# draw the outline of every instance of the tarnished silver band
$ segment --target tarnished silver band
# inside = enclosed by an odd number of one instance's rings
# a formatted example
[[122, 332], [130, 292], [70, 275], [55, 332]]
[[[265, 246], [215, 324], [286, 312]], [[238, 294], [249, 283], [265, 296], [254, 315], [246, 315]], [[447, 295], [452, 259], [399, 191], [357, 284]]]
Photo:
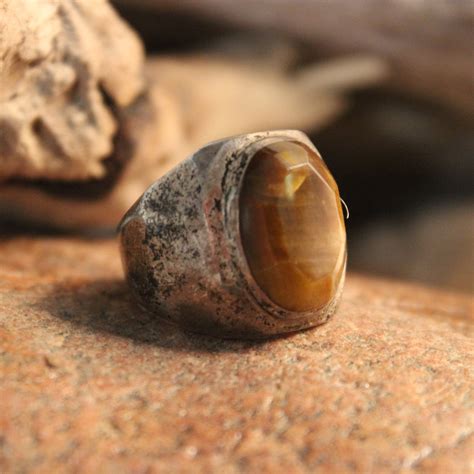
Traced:
[[119, 227], [123, 262], [128, 281], [140, 304], [150, 311], [191, 331], [233, 338], [259, 338], [301, 330], [327, 321], [334, 311], [342, 291], [344, 276], [340, 280], [334, 299], [326, 306], [315, 311], [295, 312], [279, 307], [261, 290], [250, 272], [240, 238], [239, 223], [239, 196], [246, 167], [257, 150], [279, 140], [295, 140], [303, 143], [319, 154], [306, 135], [298, 131], [274, 131], [243, 135], [214, 142], [202, 148], [148, 188], [124, 217]]

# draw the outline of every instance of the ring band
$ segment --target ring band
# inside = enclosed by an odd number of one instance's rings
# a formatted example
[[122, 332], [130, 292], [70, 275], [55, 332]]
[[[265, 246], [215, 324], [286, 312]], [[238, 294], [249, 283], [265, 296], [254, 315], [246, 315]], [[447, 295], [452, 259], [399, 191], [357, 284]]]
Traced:
[[343, 288], [346, 264], [346, 237], [338, 189], [318, 152], [306, 135], [298, 131], [274, 131], [242, 135], [209, 143], [149, 187], [126, 214], [119, 225], [122, 259], [127, 280], [140, 305], [158, 316], [194, 332], [233, 338], [262, 338], [296, 331], [324, 323], [334, 312]]

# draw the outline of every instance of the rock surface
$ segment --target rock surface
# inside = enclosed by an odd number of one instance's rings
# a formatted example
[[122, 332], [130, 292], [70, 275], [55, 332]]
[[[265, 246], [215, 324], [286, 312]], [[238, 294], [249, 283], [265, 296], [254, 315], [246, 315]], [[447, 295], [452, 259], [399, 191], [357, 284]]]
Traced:
[[52, 237], [36, 239], [17, 237], [0, 241], [0, 401], [1, 472], [9, 472], [203, 472], [469, 472], [473, 467], [473, 389], [472, 298], [403, 284], [349, 276], [343, 301], [336, 316], [324, 326], [285, 338], [259, 343], [219, 340], [185, 334], [146, 315], [133, 304], [124, 285], [116, 241]]

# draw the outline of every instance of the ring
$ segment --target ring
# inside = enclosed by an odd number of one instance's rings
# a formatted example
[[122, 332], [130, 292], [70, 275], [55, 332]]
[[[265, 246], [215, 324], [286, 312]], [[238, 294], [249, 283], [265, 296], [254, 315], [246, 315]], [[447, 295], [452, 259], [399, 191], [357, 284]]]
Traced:
[[304, 133], [290, 130], [247, 134], [221, 140], [206, 145], [150, 186], [125, 215], [119, 225], [122, 261], [128, 283], [140, 306], [158, 316], [193, 332], [229, 338], [263, 338], [305, 329], [326, 322], [334, 312], [343, 288], [347, 256], [345, 227], [338, 187], [316, 148]]

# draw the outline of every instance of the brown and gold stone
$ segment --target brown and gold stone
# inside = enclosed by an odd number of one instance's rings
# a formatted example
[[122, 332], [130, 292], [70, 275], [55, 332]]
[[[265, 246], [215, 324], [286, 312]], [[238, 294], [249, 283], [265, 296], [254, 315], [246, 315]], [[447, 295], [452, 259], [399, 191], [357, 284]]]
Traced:
[[304, 144], [294, 141], [280, 141], [259, 149], [252, 158], [246, 171], [240, 196], [240, 231], [242, 244], [249, 268], [257, 284], [274, 303], [287, 310], [300, 312], [319, 309], [328, 304], [334, 296], [343, 273], [346, 253], [346, 239], [344, 221], [337, 184], [322, 160], [316, 153]]

